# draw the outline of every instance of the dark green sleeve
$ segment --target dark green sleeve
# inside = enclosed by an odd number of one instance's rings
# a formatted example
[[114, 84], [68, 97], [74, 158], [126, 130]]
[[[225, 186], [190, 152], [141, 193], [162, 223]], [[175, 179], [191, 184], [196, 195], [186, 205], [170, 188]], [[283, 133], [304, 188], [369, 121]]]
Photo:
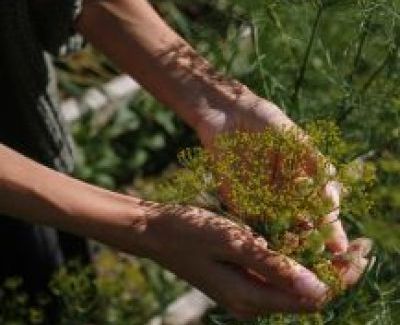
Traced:
[[43, 47], [43, 49], [54, 55], [62, 55], [79, 49], [82, 45], [82, 38], [78, 35], [76, 33], [73, 26], [74, 21], [79, 14], [81, 9], [82, 0], [30, 0], [31, 4], [31, 16], [36, 29], [36, 33]]

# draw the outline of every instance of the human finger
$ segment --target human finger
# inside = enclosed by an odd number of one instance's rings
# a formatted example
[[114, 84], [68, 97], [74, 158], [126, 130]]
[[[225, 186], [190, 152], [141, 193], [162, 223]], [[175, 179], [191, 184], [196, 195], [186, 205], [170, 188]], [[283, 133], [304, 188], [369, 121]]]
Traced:
[[333, 207], [330, 213], [323, 217], [323, 224], [329, 225], [330, 229], [330, 234], [329, 238], [326, 243], [327, 247], [330, 251], [336, 255], [344, 253], [347, 251], [349, 244], [347, 236], [342, 224], [339, 218], [340, 192], [340, 184], [335, 181], [331, 181], [325, 186], [324, 193], [325, 196], [332, 201]]
[[196, 281], [190, 281], [196, 283], [199, 288], [226, 308], [235, 316], [239, 318], [249, 318], [266, 314], [272, 312], [289, 312], [293, 313], [308, 312], [315, 311], [318, 307], [316, 302], [294, 295], [254, 278], [245, 273], [241, 267], [226, 263], [214, 262], [209, 262], [204, 268], [203, 276]]
[[314, 273], [293, 260], [283, 255], [269, 249], [260, 243], [260, 239], [250, 239], [246, 241], [237, 241], [236, 246], [231, 254], [225, 256], [227, 262], [242, 266], [254, 272], [267, 283], [279, 289], [281, 289], [289, 293], [316, 301], [322, 301], [327, 298], [328, 293], [328, 289], [327, 285], [320, 281]]
[[344, 254], [340, 256], [337, 256], [333, 262], [335, 266], [338, 270], [341, 278], [346, 287], [351, 287], [357, 283], [364, 272], [369, 263], [368, 255], [372, 248], [372, 241], [367, 238], [358, 238], [350, 243], [349, 246], [348, 251]]

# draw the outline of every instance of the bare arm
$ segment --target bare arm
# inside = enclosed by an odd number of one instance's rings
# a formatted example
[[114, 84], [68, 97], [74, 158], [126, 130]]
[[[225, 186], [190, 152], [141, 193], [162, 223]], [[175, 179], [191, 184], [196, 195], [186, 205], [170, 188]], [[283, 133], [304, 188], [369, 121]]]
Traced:
[[[214, 120], [224, 119], [224, 113], [231, 111], [244, 114], [262, 100], [237, 81], [228, 80], [216, 73], [208, 62], [194, 51], [191, 46], [169, 27], [158, 15], [146, 0], [85, 0], [83, 11], [77, 22], [77, 28], [92, 44], [104, 52], [124, 70], [136, 79], [156, 97], [172, 109], [199, 133], [200, 139], [207, 143], [210, 133], [210, 124], [216, 125]], [[265, 106], [263, 110], [264, 117], [257, 121], [257, 117], [253, 117], [254, 128], [263, 128], [265, 118], [277, 124], [286, 124], [293, 125], [291, 121], [271, 103], [264, 102]], [[234, 119], [240, 119], [239, 115]]]
[[[201, 289], [237, 315], [244, 316], [260, 315], [268, 311], [296, 311], [315, 310], [326, 297], [327, 288], [307, 269], [283, 256], [269, 250], [266, 242], [228, 220], [201, 209], [177, 206], [166, 206], [129, 197], [94, 187], [46, 168], [0, 145], [0, 213], [22, 218], [29, 222], [40, 223], [52, 226], [96, 239], [127, 252], [152, 258]], [[274, 105], [257, 97], [244, 86], [217, 76], [206, 61], [197, 55], [192, 48], [166, 25], [145, 0], [86, 0], [77, 27], [93, 44], [102, 50], [153, 93], [157, 98], [171, 107], [190, 125], [197, 131], [204, 144], [209, 145], [216, 134], [238, 128], [258, 131], [268, 126], [292, 125], [291, 121]], [[356, 266], [348, 283], [355, 283], [362, 270]], [[359, 244], [356, 251], [362, 251], [363, 247]], [[248, 274], [257, 274], [257, 280]]]
[[78, 234], [94, 238], [115, 246], [123, 246], [128, 245], [132, 252], [141, 253], [136, 246], [140, 246], [138, 239], [133, 246], [123, 234], [129, 229], [131, 235], [139, 228], [135, 227], [144, 219], [148, 209], [140, 205], [141, 201], [137, 199], [115, 193], [84, 183], [40, 165], [29, 159], [0, 144], [0, 215], [8, 215], [24, 219], [28, 222], [33, 223], [45, 224]]
[[[202, 290], [239, 316], [250, 316], [268, 311], [300, 311], [316, 309], [325, 298], [327, 291], [326, 286], [317, 279], [315, 275], [300, 265], [283, 256], [269, 250], [265, 241], [259, 238], [254, 238], [252, 233], [239, 227], [227, 219], [217, 216], [210, 212], [197, 208], [157, 204], [115, 193], [92, 186], [44, 167], [0, 144], [0, 215], [8, 215], [23, 219], [27, 222], [45, 224], [81, 235], [93, 238], [129, 253], [152, 258]], [[259, 274], [258, 281], [244, 274], [244, 269]], [[261, 279], [268, 279], [268, 283], [260, 283]]]
[[[280, 109], [270, 102], [257, 96], [245, 86], [236, 81], [229, 80], [217, 74], [208, 62], [193, 50], [190, 45], [172, 30], [158, 15], [146, 0], [85, 0], [83, 11], [76, 24], [78, 29], [93, 45], [101, 50], [152, 93], [156, 98], [170, 107], [196, 131], [204, 146], [211, 146], [216, 134], [238, 130], [243, 130], [257, 132], [269, 127], [282, 130], [282, 126], [291, 127], [295, 125]], [[329, 215], [324, 219], [333, 226], [333, 235], [328, 244], [333, 253], [339, 254], [352, 250], [352, 245], [348, 243], [347, 237], [338, 218], [338, 208], [335, 215]], [[365, 254], [361, 254], [358, 264], [344, 276], [347, 284], [356, 283], [366, 264]]]
[[[236, 81], [229, 80], [215, 73], [210, 64], [192, 49], [189, 44], [173, 31], [158, 15], [146, 0], [86, 0], [80, 17], [77, 22], [77, 27], [85, 37], [149, 90], [157, 98], [166, 104], [196, 130], [200, 139], [205, 146], [211, 146], [214, 138], [220, 133], [237, 130], [260, 131], [267, 127], [282, 129], [282, 126], [293, 127], [294, 123], [279, 109], [272, 103], [257, 96], [245, 86]], [[326, 216], [326, 221], [332, 225], [334, 235], [327, 245], [336, 253], [344, 253], [348, 247], [347, 237], [338, 218], [338, 209], [336, 214]]]

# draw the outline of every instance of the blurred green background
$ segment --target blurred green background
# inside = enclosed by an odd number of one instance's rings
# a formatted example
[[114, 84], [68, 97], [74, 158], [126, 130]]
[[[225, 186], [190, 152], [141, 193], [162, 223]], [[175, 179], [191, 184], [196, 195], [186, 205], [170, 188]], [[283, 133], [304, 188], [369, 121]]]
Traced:
[[[355, 1], [349, 0], [301, 1], [243, 0], [190, 0], [152, 1], [160, 14], [185, 38], [223, 73], [240, 80], [260, 95], [277, 104], [300, 125], [315, 119], [329, 119], [337, 122], [346, 139], [354, 145], [354, 151], [348, 159], [362, 158], [375, 163], [378, 171], [378, 181], [372, 192], [376, 205], [371, 214], [359, 219], [344, 215], [349, 234], [374, 238], [376, 262], [360, 286], [327, 310], [324, 321], [330, 324], [400, 324], [400, 55], [400, 1], [390, 0]], [[137, 193], [176, 164], [176, 154], [180, 149], [197, 144], [196, 135], [170, 111], [142, 89], [132, 100], [117, 107], [100, 120], [95, 113], [88, 113], [71, 126], [77, 147], [76, 176], [86, 181], [111, 189]], [[96, 264], [98, 276], [94, 281], [90, 270], [69, 267], [56, 276], [53, 287], [63, 299], [65, 324], [144, 324], [150, 317], [161, 312], [165, 306], [184, 290], [185, 286], [150, 262], [126, 259], [103, 247]], [[58, 70], [60, 90], [63, 98], [80, 97], [89, 87], [97, 87], [119, 74], [119, 70], [101, 54], [88, 45], [83, 51], [68, 57], [54, 60]], [[32, 307], [28, 301], [19, 302], [18, 282], [9, 284], [10, 306], [0, 306], [0, 323], [20, 324], [26, 322], [41, 324], [46, 317], [38, 303]], [[219, 318], [216, 313], [208, 318], [209, 324], [236, 324], [231, 318]], [[82, 280], [84, 290], [75, 290], [73, 285], [59, 285]], [[275, 324], [269, 318], [245, 324]], [[125, 288], [122, 282], [133, 284], [125, 298]], [[126, 277], [114, 275], [121, 271]], [[103, 308], [102, 313], [95, 313], [99, 308]]]

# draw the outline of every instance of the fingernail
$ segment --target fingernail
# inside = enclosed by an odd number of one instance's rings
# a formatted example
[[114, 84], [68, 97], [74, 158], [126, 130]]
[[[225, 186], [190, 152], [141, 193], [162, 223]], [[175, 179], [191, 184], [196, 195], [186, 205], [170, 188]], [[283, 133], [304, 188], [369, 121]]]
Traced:
[[357, 254], [359, 256], [364, 257], [368, 255], [372, 249], [373, 245], [373, 241], [371, 239], [367, 238], [358, 238], [350, 243], [349, 252]]
[[302, 270], [294, 282], [294, 286], [300, 295], [304, 297], [310, 298], [315, 301], [319, 301], [324, 299], [328, 293], [328, 286], [323, 283], [312, 273], [306, 270]]
[[335, 255], [339, 255], [344, 253], [348, 250], [349, 246], [347, 240], [348, 239], [344, 236], [340, 236], [338, 239], [332, 240], [327, 242], [327, 246], [330, 251]]

